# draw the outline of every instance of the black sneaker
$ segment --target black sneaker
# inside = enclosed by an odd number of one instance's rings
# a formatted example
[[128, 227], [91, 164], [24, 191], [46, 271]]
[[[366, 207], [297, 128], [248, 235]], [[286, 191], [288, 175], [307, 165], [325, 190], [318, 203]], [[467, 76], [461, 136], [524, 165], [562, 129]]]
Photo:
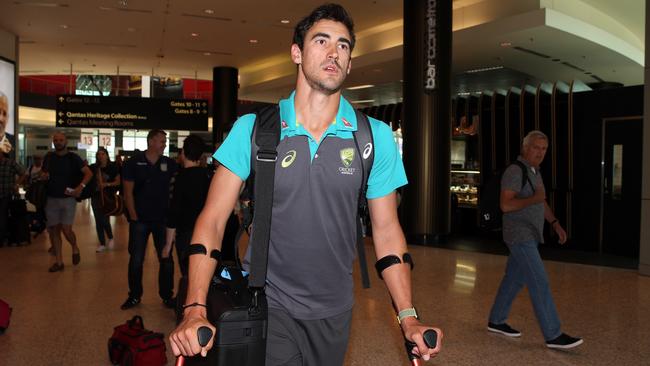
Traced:
[[506, 323], [500, 324], [496, 324], [489, 322], [487, 327], [488, 331], [495, 333], [501, 334], [510, 337], [519, 337], [522, 335], [519, 331], [512, 328]]
[[163, 301], [163, 305], [168, 308], [173, 309], [175, 309], [177, 301], [175, 297], [171, 297], [173, 298], [165, 299]]
[[554, 339], [546, 342], [547, 348], [560, 349], [570, 349], [575, 347], [583, 343], [583, 339], [579, 338], [572, 337], [566, 334], [562, 333], [561, 335]]
[[139, 299], [141, 298], [137, 298], [129, 296], [126, 300], [121, 306], [122, 311], [123, 310], [126, 310], [131, 308], [139, 304], [141, 300]]

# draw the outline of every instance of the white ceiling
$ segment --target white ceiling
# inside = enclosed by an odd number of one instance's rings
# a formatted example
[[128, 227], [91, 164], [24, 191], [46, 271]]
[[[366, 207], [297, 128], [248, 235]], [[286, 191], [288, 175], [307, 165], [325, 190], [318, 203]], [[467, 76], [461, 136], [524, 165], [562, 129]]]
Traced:
[[[48, 6], [47, 0], [0, 0], [0, 27], [20, 36], [20, 74], [63, 74], [72, 73], [113, 74], [125, 74], [150, 74], [211, 80], [214, 66], [233, 66], [239, 68], [241, 77], [240, 98], [271, 101], [288, 93], [293, 85], [295, 70], [288, 57], [293, 28], [298, 20], [323, 0], [241, 1], [187, 0], [58, 0], [64, 6]], [[499, 82], [522, 83], [526, 80], [569, 81], [577, 78], [588, 83], [596, 80], [588, 72], [603, 80], [620, 82], [626, 85], [643, 83], [643, 67], [637, 56], [643, 54], [645, 11], [644, 0], [454, 0], [454, 72], [462, 83], [456, 83], [458, 92], [477, 87], [464, 71], [491, 66], [504, 66], [503, 76], [499, 71], [489, 73], [492, 84], [480, 84], [497, 88]], [[348, 94], [356, 98], [390, 101], [401, 94], [402, 49], [400, 36], [403, 0], [341, 0], [355, 20], [359, 45], [347, 85], [372, 84], [384, 86]], [[517, 48], [548, 55], [545, 59]], [[499, 46], [503, 42], [511, 42], [511, 47]], [[214, 9], [214, 14], [206, 14], [205, 9]], [[288, 19], [290, 24], [281, 24], [281, 19]]]

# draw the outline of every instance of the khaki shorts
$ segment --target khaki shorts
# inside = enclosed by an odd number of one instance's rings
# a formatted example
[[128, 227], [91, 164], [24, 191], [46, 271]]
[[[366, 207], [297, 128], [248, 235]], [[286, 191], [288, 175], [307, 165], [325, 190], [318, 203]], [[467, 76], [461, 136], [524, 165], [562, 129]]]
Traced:
[[48, 197], [46, 203], [45, 210], [47, 221], [47, 227], [55, 226], [60, 224], [70, 226], [73, 224], [75, 215], [77, 200], [72, 197], [60, 198], [52, 197]]

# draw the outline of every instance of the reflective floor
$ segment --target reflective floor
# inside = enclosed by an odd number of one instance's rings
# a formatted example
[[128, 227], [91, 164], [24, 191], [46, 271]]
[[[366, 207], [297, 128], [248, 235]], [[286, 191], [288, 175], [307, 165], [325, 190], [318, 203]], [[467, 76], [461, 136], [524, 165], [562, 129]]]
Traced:
[[[414, 246], [410, 248], [416, 262], [414, 273], [414, 302], [423, 319], [440, 327], [445, 331], [443, 351], [430, 365], [650, 365], [650, 278], [638, 276], [635, 271], [547, 261], [546, 266], [565, 332], [586, 339], [582, 346], [567, 352], [546, 350], [526, 292], [522, 292], [514, 303], [509, 323], [524, 333], [520, 339], [510, 339], [486, 332], [486, 318], [505, 266], [505, 256]], [[65, 271], [56, 273], [47, 273], [52, 258], [47, 254], [48, 242], [46, 235], [41, 235], [29, 246], [0, 248], [0, 297], [10, 303], [14, 309], [10, 328], [0, 339], [0, 365], [109, 365], [106, 345], [114, 327], [136, 314], [142, 314], [146, 328], [167, 333], [174, 327], [174, 313], [163, 306], [157, 295], [157, 262], [151, 244], [146, 258], [144, 282], [145, 293], [141, 305], [125, 312], [118, 308], [127, 295], [127, 224], [121, 217], [115, 225], [116, 248], [110, 252], [94, 253], [97, 243], [92, 216], [87, 205], [80, 203], [74, 228], [81, 247], [81, 264], [72, 267], [70, 245], [64, 244]], [[350, 344], [345, 365], [408, 365], [401, 337], [383, 283], [371, 272], [372, 289], [358, 289]], [[371, 247], [367, 248], [370, 263], [375, 262]]]

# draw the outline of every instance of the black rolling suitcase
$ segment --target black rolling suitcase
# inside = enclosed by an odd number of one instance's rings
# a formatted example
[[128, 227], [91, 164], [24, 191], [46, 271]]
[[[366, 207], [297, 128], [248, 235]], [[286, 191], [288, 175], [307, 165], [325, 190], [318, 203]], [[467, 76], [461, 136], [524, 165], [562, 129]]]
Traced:
[[9, 203], [9, 216], [8, 221], [9, 235], [8, 242], [19, 245], [27, 243], [31, 243], [31, 239], [28, 215], [26, 201], [20, 198], [14, 197]]

